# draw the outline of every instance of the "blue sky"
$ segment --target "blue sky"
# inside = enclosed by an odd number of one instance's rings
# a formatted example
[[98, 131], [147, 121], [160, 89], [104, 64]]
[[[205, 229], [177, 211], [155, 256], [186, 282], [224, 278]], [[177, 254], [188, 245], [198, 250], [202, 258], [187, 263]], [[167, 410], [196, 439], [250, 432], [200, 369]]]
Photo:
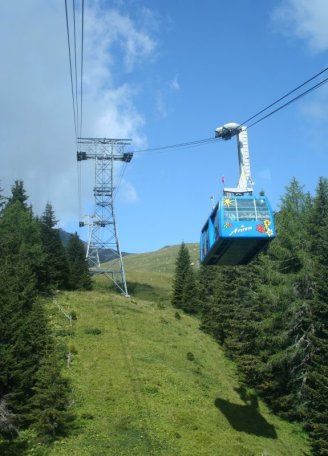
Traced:
[[[328, 3], [324, 0], [285, 0], [187, 1], [141, 0], [115, 1], [85, 0], [85, 43], [83, 136], [128, 137], [133, 139], [131, 150], [150, 148], [212, 137], [216, 128], [228, 122], [242, 122], [328, 65]], [[23, 179], [36, 214], [42, 212], [47, 201], [52, 201], [61, 227], [70, 230], [77, 229], [78, 216], [76, 156], [69, 74], [64, 2], [35, 0], [23, 3], [16, 1], [0, 4], [0, 36], [3, 49], [3, 69], [0, 75], [0, 146], [1, 182], [7, 194], [14, 179]], [[211, 210], [210, 195], [218, 198], [222, 190], [221, 176], [225, 176], [226, 186], [235, 186], [238, 179], [237, 146], [234, 139], [181, 150], [137, 153], [127, 167], [116, 203], [116, 213], [122, 251], [145, 252], [181, 242], [198, 242], [200, 230]], [[320, 175], [327, 176], [328, 158], [326, 141], [328, 85], [324, 87], [250, 129], [248, 133], [252, 170], [256, 193], [264, 189], [274, 209], [278, 209], [281, 196], [293, 175], [313, 194]], [[85, 167], [83, 194], [85, 209], [92, 201], [92, 168]]]

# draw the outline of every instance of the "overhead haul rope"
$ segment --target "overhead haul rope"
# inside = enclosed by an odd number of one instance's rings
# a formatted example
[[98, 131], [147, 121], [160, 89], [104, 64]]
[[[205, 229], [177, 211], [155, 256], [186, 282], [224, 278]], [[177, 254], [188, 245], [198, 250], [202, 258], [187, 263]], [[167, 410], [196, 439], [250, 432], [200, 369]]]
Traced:
[[76, 102], [77, 120], [76, 118], [77, 124], [77, 128], [79, 136], [80, 136], [79, 127], [79, 105], [78, 94], [77, 67], [77, 53], [76, 48], [77, 50], [76, 43], [76, 25], [75, 4], [75, 0], [73, 0], [72, 4], [73, 16], [73, 26], [74, 46], [74, 57], [75, 77], [75, 98]]
[[255, 125], [259, 123], [277, 112], [306, 95], [311, 92], [319, 88], [328, 82], [328, 78], [327, 78], [322, 81], [309, 89], [306, 91], [295, 97], [274, 110], [248, 126], [248, 128], [250, 128]]
[[82, 21], [81, 42], [81, 64], [80, 85], [80, 126], [79, 137], [82, 137], [82, 130], [83, 110], [83, 77], [84, 57], [84, 0], [82, 0]]
[[326, 67], [326, 68], [307, 80], [292, 90], [269, 105], [268, 106], [249, 118], [244, 121], [241, 125], [244, 125], [272, 107], [289, 96], [294, 93], [301, 88], [327, 71], [328, 71], [328, 67]]
[[[212, 138], [203, 139], [177, 144], [133, 151], [133, 153], [150, 152], [170, 150], [187, 148], [188, 147], [197, 147], [206, 144], [212, 143], [223, 139], [221, 138]], [[240, 125], [244, 125], [246, 124], [280, 102], [324, 73], [328, 71], [328, 67], [327, 67], [321, 71], [310, 78], [286, 94], [264, 108], [241, 123]], [[317, 89], [328, 82], [328, 77], [322, 81], [316, 84], [300, 94], [264, 116], [259, 119], [251, 124], [246, 128], [250, 128], [255, 125], [261, 122], [267, 118], [301, 98], [306, 95]]]
[[[80, 60], [81, 64], [80, 71], [80, 118], [79, 133], [79, 137], [82, 137], [82, 131], [83, 109], [83, 78], [84, 56], [84, 0], [82, 0], [81, 31], [81, 55]], [[77, 173], [78, 171], [78, 208], [79, 220], [81, 220], [82, 214], [82, 190], [81, 167], [81, 161], [78, 161], [77, 164], [78, 168]]]
[[117, 196], [118, 192], [118, 191], [123, 180], [124, 175], [127, 167], [127, 163], [124, 163], [121, 169], [121, 172], [118, 178], [117, 179], [118, 184], [117, 185], [114, 191], [113, 196], [113, 200], [114, 202]]
[[[67, 0], [65, 0], [65, 8], [68, 50], [69, 60], [71, 91], [72, 98], [74, 123], [76, 147], [78, 147], [78, 138], [82, 136], [83, 103], [83, 79], [84, 57], [84, 0], [81, 0], [81, 43], [80, 68], [78, 71], [77, 45], [78, 41], [77, 37], [76, 10], [75, 0], [72, 0], [73, 41], [71, 45], [69, 16], [67, 4]], [[81, 163], [77, 161], [78, 191], [78, 210], [79, 220], [81, 217], [81, 198]], [[80, 84], [78, 84], [78, 80], [80, 77]], [[74, 67], [73, 64], [73, 57], [74, 59]]]
[[65, 7], [66, 19], [67, 37], [68, 43], [69, 61], [70, 71], [71, 91], [73, 107], [73, 112], [74, 122], [75, 132], [76, 140], [78, 136], [77, 125], [77, 119], [75, 103], [74, 91], [73, 76], [72, 65], [71, 50], [70, 37], [69, 28], [68, 15], [67, 4], [67, 0], [65, 0]]

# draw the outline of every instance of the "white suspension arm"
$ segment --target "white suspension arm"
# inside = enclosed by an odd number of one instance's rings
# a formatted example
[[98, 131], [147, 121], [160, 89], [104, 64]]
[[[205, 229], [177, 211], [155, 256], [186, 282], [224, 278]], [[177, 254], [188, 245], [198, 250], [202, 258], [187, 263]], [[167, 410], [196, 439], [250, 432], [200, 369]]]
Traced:
[[247, 193], [252, 194], [253, 188], [254, 183], [251, 176], [250, 161], [248, 142], [247, 128], [236, 123], [228, 123], [223, 126], [216, 129], [215, 132], [215, 137], [220, 137], [225, 140], [231, 139], [232, 136], [237, 136], [238, 155], [239, 163], [239, 170], [240, 172], [238, 184], [236, 188], [224, 188], [224, 193], [241, 194]]

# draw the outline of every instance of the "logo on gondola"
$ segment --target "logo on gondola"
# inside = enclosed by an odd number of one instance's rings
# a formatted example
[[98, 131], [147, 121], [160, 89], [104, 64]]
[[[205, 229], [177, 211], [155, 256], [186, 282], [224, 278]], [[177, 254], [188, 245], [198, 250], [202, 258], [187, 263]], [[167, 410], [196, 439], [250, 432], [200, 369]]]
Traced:
[[270, 228], [269, 228], [271, 224], [271, 221], [267, 220], [264, 220], [263, 224], [261, 224], [257, 225], [256, 230], [262, 234], [267, 234], [270, 238], [273, 234], [273, 230]]
[[225, 207], [228, 207], [229, 208], [233, 206], [234, 204], [235, 206], [235, 201], [229, 198], [225, 198], [223, 202]]
[[230, 236], [237, 234], [242, 233], [249, 231], [250, 231], [254, 228], [251, 226], [243, 226], [243, 225], [239, 228], [236, 227], [230, 234]]

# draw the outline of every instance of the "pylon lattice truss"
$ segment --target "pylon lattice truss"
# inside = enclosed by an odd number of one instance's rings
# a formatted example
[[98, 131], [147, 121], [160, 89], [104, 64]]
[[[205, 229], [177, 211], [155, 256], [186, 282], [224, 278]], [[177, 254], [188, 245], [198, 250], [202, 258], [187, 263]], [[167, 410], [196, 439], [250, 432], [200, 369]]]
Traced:
[[78, 162], [90, 159], [95, 160], [95, 185], [93, 190], [94, 198], [94, 214], [88, 217], [87, 221], [81, 219], [79, 223], [80, 227], [89, 226], [89, 236], [86, 257], [88, 261], [91, 272], [95, 274], [104, 274], [114, 282], [114, 283], [124, 295], [128, 295], [124, 268], [115, 219], [114, 204], [114, 162], [119, 161], [127, 163], [131, 161], [133, 154], [124, 152], [125, 146], [130, 144], [130, 140], [122, 139], [79, 138], [78, 142], [80, 149], [77, 153], [77, 158]]

